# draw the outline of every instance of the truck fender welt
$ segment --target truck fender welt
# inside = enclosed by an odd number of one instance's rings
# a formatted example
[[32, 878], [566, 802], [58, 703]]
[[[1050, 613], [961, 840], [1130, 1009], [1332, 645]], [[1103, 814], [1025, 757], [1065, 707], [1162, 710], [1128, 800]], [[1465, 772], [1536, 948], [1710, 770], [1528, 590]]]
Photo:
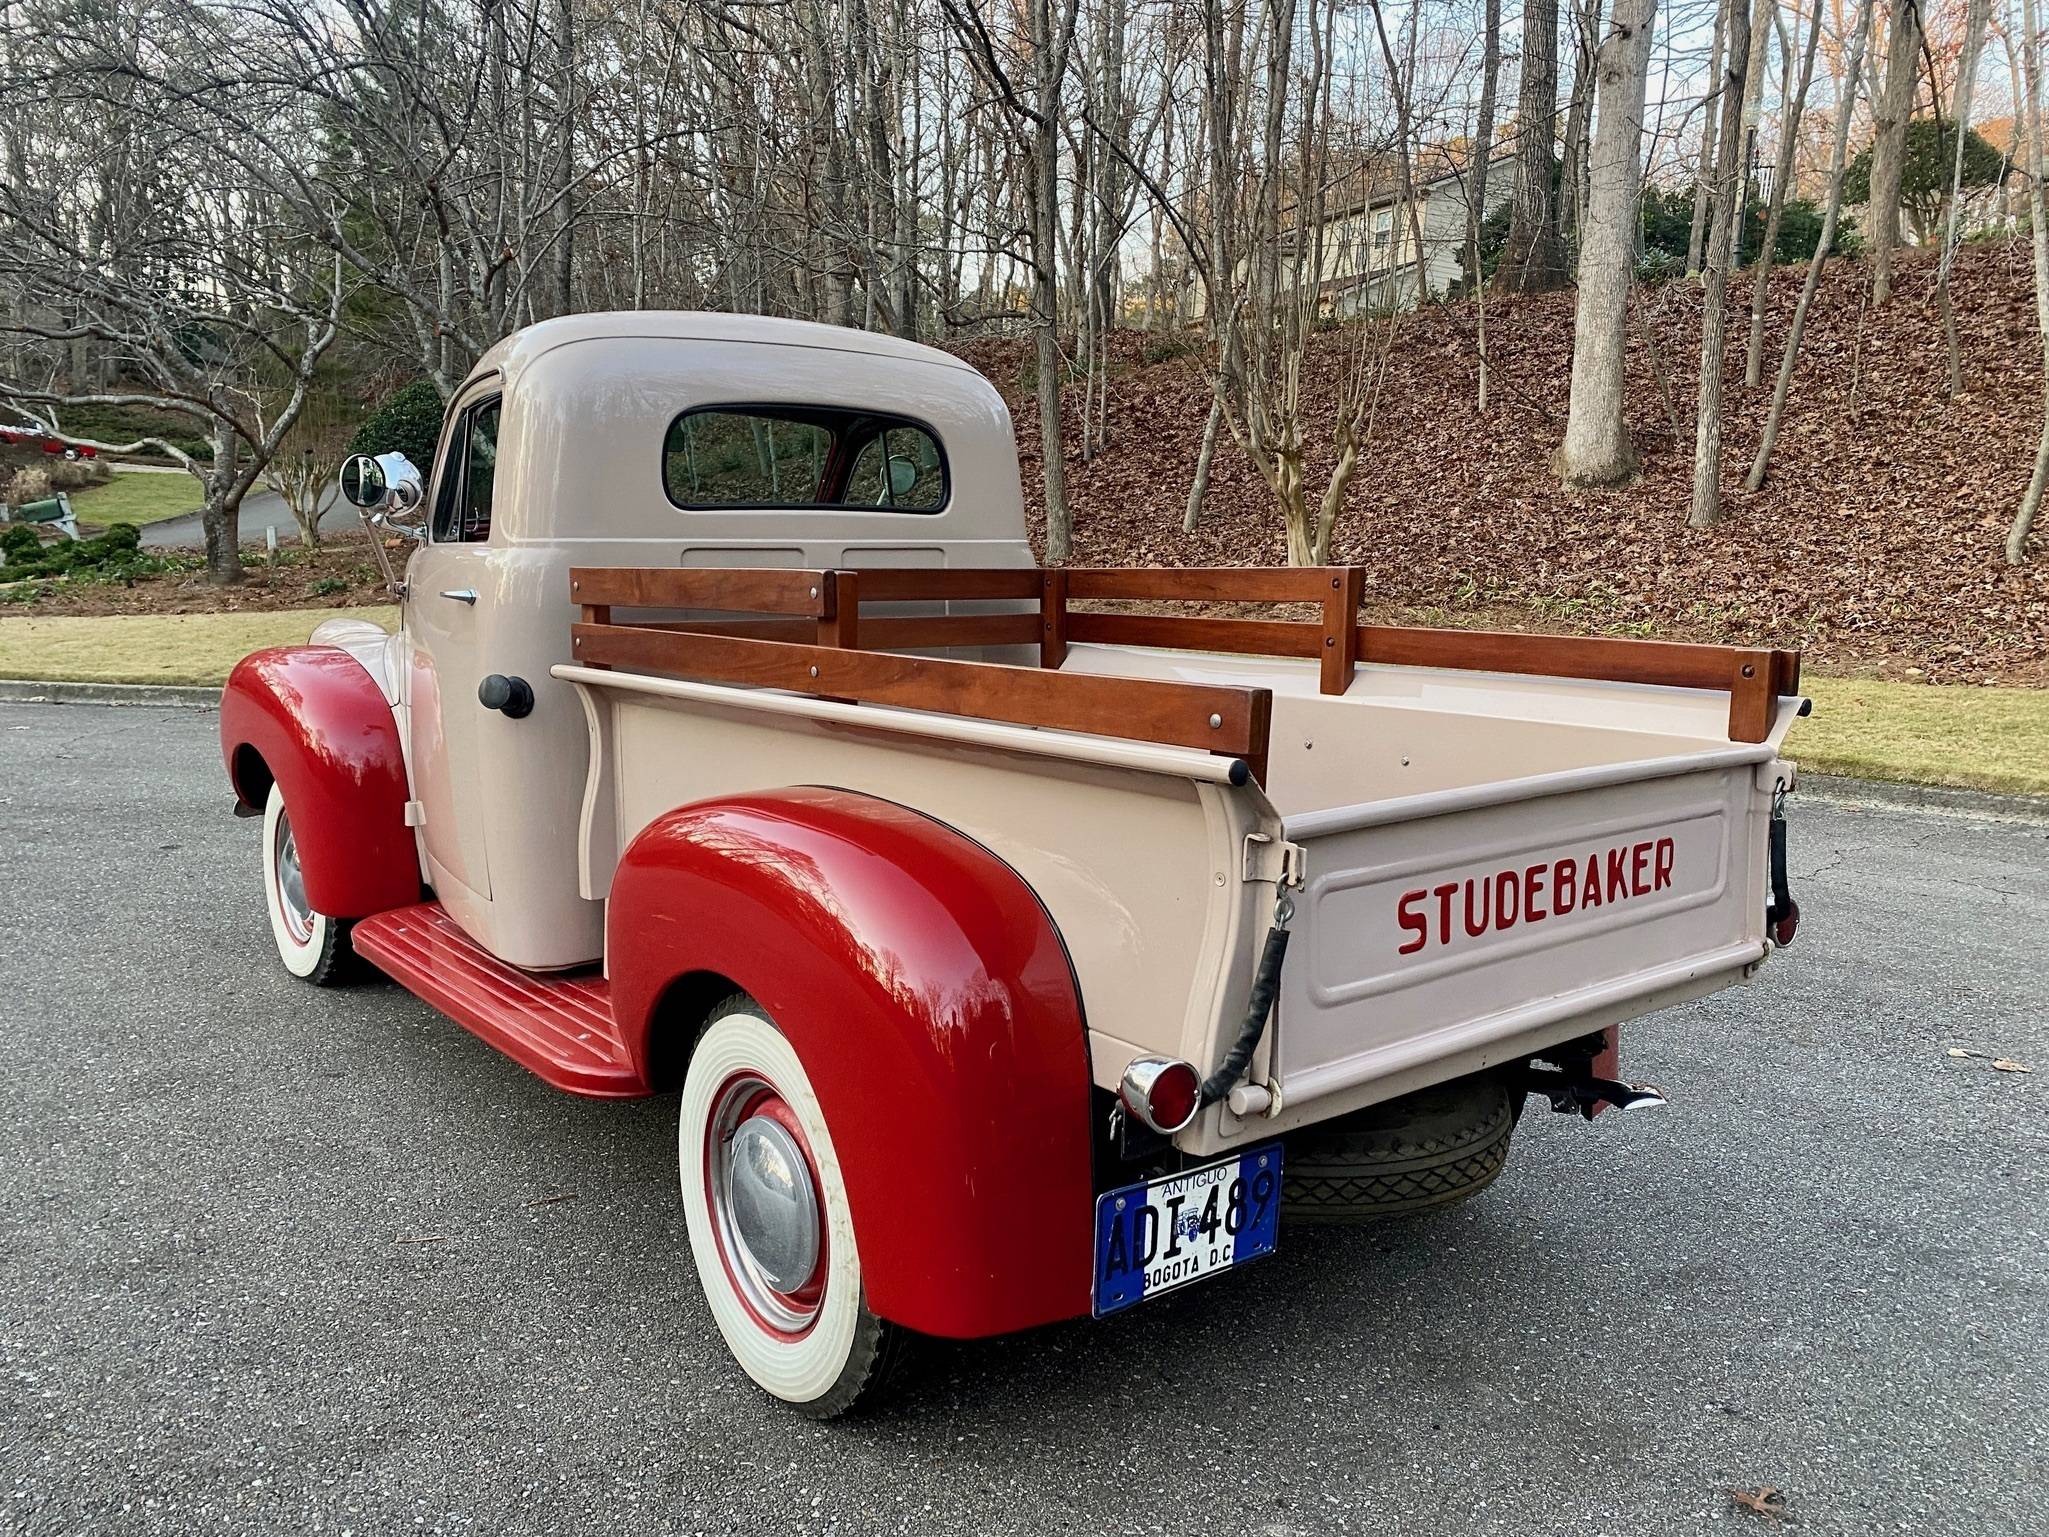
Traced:
[[816, 1091], [844, 1169], [869, 1309], [884, 1319], [930, 1335], [971, 1339], [1089, 1313], [1092, 1222], [1090, 1078], [1079, 994], [1062, 941], [1034, 892], [1012, 868], [973, 840], [903, 806], [841, 790], [797, 787], [697, 803], [662, 815], [638, 834], [618, 862], [608, 906], [606, 949], [615, 1014], [637, 1070], [647, 1072], [650, 1026], [669, 986], [693, 974], [716, 973], [750, 993], [793, 1044]]
[[331, 646], [266, 648], [238, 662], [223, 692], [220, 713], [221, 745], [229, 779], [241, 807], [260, 810], [273, 780], [281, 789], [301, 858], [308, 901], [317, 912], [343, 920], [362, 917], [419, 900], [420, 878], [413, 833], [406, 825], [407, 776], [393, 712], [371, 674], [349, 653]]

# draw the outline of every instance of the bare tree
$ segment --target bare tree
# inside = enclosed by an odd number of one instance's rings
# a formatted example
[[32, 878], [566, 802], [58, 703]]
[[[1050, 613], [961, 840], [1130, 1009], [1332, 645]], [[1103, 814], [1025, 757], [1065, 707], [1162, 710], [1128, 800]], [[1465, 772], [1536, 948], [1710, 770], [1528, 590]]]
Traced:
[[[1956, 146], [1938, 276], [1937, 293], [1947, 352], [1949, 394], [1953, 399], [1963, 391], [1962, 371], [1951, 284], [1962, 207], [1965, 171], [1977, 71], [1991, 8], [1989, 0], [1969, 0], [1953, 98], [1953, 112]], [[2021, 105], [2016, 101], [2016, 119]]]
[[[2018, 566], [2026, 557], [2029, 541], [2049, 483], [2049, 198], [2045, 198], [2045, 179], [2049, 174], [2044, 154], [2044, 115], [2041, 52], [2043, 45], [2036, 0], [2021, 0], [2022, 25], [2018, 45], [2025, 98], [2017, 105], [2026, 116], [2028, 145], [2028, 187], [2037, 320], [2044, 360], [2043, 399], [2044, 420], [2032, 475], [2007, 536], [2005, 553], [2008, 564]], [[2009, 46], [2016, 44], [2009, 34]]]
[[1568, 484], [1591, 485], [1616, 483], [1634, 474], [1638, 460], [1624, 418], [1624, 367], [1642, 161], [1642, 128], [1656, 7], [1655, 0], [1616, 0], [1610, 27], [1597, 55], [1598, 117], [1592, 142], [1589, 204], [1581, 251], [1569, 415], [1556, 469]]
[[1872, 27], [1874, 0], [1859, 0], [1837, 108], [1822, 226], [1782, 352], [1775, 388], [1757, 452], [1745, 481], [1746, 489], [1756, 491], [1764, 484], [1782, 420], [1807, 321], [1834, 238], [1840, 214], [1853, 105]]
[[1696, 455], [1689, 526], [1707, 528], [1721, 520], [1720, 477], [1722, 427], [1722, 390], [1727, 327], [1727, 287], [1735, 233], [1742, 213], [1739, 169], [1743, 156], [1741, 127], [1743, 94], [1749, 51], [1749, 11], [1743, 0], [1731, 0], [1718, 128], [1718, 154], [1712, 226], [1704, 258], [1702, 338], [1696, 417]]
[[[1815, 16], [1809, 30], [1796, 81], [1788, 86], [1783, 107], [1771, 194], [1752, 281], [1751, 308], [1745, 368], [1746, 387], [1755, 388], [1760, 384], [1765, 320], [1774, 255], [1793, 173], [1800, 126], [1822, 30], [1823, 0], [1816, 0]], [[1797, 5], [1792, 12], [1796, 28], [1800, 20]]]
[[1558, 219], [1555, 146], [1558, 82], [1558, 0], [1525, 0], [1517, 123], [1516, 181], [1507, 239], [1493, 281], [1501, 293], [1537, 292], [1562, 287], [1568, 281]]
[[1920, 0], [1895, 0], [1891, 8], [1884, 76], [1874, 100], [1874, 139], [1867, 220], [1872, 257], [1872, 303], [1883, 306], [1890, 298], [1894, 254], [1902, 240], [1900, 206], [1907, 129], [1915, 98], [1922, 43]]

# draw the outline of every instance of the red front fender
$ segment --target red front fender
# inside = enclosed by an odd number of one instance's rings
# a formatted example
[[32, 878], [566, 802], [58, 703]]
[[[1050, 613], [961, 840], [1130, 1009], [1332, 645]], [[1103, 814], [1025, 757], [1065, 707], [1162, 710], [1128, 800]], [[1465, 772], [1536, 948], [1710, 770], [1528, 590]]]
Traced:
[[998, 1334], [1089, 1312], [1092, 1223], [1090, 1079], [1084, 1023], [1069, 959], [1049, 917], [1021, 876], [979, 844], [917, 813], [870, 797], [829, 789], [789, 789], [703, 803], [668, 813], [641, 832], [618, 863], [608, 906], [607, 952], [616, 1015], [637, 1067], [646, 1072], [651, 1022], [672, 983], [713, 972], [747, 990], [792, 1042], [817, 1093], [847, 1183], [869, 1306], [880, 1317], [929, 1334], [961, 1338]]
[[393, 712], [372, 676], [346, 651], [325, 645], [258, 650], [237, 664], [223, 692], [220, 716], [221, 744], [230, 782], [245, 809], [261, 810], [273, 779], [282, 790], [299, 851], [308, 900], [317, 912], [343, 919], [363, 917], [419, 900], [420, 878], [413, 832], [405, 825], [406, 773]]

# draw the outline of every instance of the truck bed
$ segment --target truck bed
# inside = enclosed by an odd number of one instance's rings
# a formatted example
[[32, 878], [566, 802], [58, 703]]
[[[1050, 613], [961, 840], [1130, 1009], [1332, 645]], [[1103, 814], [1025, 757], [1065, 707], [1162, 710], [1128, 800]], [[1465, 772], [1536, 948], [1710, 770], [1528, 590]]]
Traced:
[[[1163, 1050], [1209, 1067], [1234, 1033], [1279, 882], [1300, 877], [1279, 1013], [1248, 1079], [1271, 1090], [1271, 1111], [1246, 1122], [1219, 1105], [1177, 1140], [1201, 1154], [1533, 1052], [1741, 978], [1764, 956], [1765, 838], [1775, 790], [1791, 778], [1776, 749], [1799, 708], [1797, 655], [1711, 647], [1381, 630], [1355, 624], [1358, 574], [1339, 569], [1235, 572], [756, 572], [737, 590], [731, 572], [576, 572], [586, 610], [567, 677], [582, 687], [594, 740], [583, 837], [585, 895], [602, 897], [611, 861], [638, 828], [674, 804], [778, 783], [830, 783], [904, 802], [961, 828], [1007, 858], [1040, 893], [1070, 946], [1089, 1021], [1096, 1080], [1108, 1088], [1131, 1055]], [[1072, 609], [1074, 595], [1232, 597], [1319, 602], [1322, 623], [1162, 618]], [[666, 616], [620, 625], [610, 611], [631, 601]], [[899, 608], [871, 619], [859, 607], [870, 594]], [[1037, 592], [1036, 611], [989, 609]]]

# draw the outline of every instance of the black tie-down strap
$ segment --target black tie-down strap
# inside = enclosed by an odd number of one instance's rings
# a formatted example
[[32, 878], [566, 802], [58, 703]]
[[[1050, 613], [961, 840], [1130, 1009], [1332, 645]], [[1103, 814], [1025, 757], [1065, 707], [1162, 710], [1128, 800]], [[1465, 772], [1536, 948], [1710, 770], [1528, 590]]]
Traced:
[[1766, 931], [1776, 946], [1784, 946], [1790, 943], [1797, 929], [1801, 910], [1790, 892], [1788, 880], [1787, 825], [1783, 810], [1784, 785], [1782, 780], [1774, 791], [1772, 813], [1768, 831], [1769, 877], [1770, 897], [1765, 916]]

